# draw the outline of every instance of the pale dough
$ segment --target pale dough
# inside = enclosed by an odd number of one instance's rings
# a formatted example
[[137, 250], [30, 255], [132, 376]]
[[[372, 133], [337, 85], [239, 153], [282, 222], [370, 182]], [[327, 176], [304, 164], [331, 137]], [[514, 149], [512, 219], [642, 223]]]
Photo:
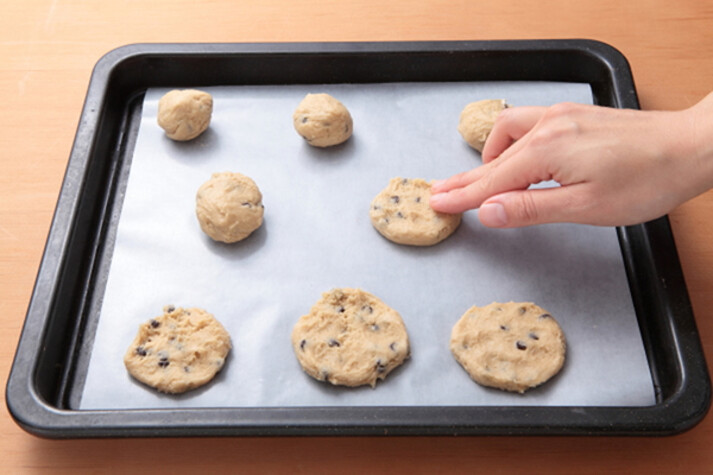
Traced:
[[318, 147], [328, 147], [342, 143], [351, 137], [353, 129], [353, 120], [347, 108], [338, 100], [328, 94], [307, 94], [293, 113], [293, 122], [295, 129], [310, 145]]
[[452, 329], [450, 348], [455, 358], [475, 381], [483, 385], [522, 393], [545, 382], [559, 372], [565, 362], [566, 343], [564, 334], [556, 321], [547, 311], [532, 303], [495, 303], [482, 307], [473, 306], [461, 318]]
[[351, 387], [365, 385], [375, 386], [378, 380], [382, 380], [395, 368], [403, 363], [410, 353], [408, 336], [405, 325], [399, 313], [371, 294], [360, 289], [341, 288], [323, 294], [321, 299], [311, 308], [310, 312], [299, 319], [292, 332], [292, 345], [298, 361], [306, 373], [318, 380]]
[[173, 90], [168, 92], [159, 100], [158, 109], [158, 124], [165, 132], [168, 137], [177, 141], [187, 141], [195, 138], [205, 131], [210, 123], [213, 107], [213, 100], [211, 95], [202, 91], [191, 89], [185, 90]]
[[206, 384], [220, 371], [231, 348], [230, 336], [223, 326], [210, 314], [201, 309], [195, 308], [184, 309], [167, 306], [162, 314], [140, 325], [137, 335], [129, 347], [124, 357], [124, 363], [129, 373], [136, 379], [145, 384], [165, 393], [182, 393]]
[[214, 240], [229, 243], [237, 242], [246, 238], [255, 230], [260, 227], [263, 221], [264, 207], [260, 190], [252, 179], [239, 173], [223, 172], [213, 174], [211, 178], [200, 186], [196, 195], [196, 214], [202, 230]]
[[496, 100], [483, 100], [471, 103], [466, 106], [461, 113], [458, 126], [458, 130], [466, 142], [473, 148], [482, 153], [487, 138], [492, 130], [496, 119], [500, 112], [509, 106], [504, 100], [498, 99]]
[[450, 236], [458, 227], [461, 221], [461, 214], [447, 214], [434, 211], [429, 204], [431, 193], [431, 185], [423, 179], [409, 179], [397, 177], [390, 180], [388, 186], [377, 195], [371, 203], [370, 218], [373, 225], [378, 232], [391, 241], [401, 244], [420, 246], [427, 246], [435, 244]]

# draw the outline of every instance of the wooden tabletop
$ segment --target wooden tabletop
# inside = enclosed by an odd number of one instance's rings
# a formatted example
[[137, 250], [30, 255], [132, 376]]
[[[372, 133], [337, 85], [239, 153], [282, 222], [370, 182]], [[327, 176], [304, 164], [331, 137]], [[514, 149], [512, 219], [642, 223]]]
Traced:
[[[692, 105], [713, 89], [713, 3], [699, 0], [664, 2], [657, 0], [548, 0], [528, 1], [506, 0], [457, 1], [439, 0], [248, 0], [155, 0], [98, 1], [94, 0], [4, 0], [0, 9], [0, 219], [0, 373], [4, 385], [12, 362], [77, 125], [92, 68], [101, 55], [120, 45], [141, 42], [256, 42], [450, 40], [585, 38], [607, 42], [621, 51], [630, 61], [643, 109], [678, 109]], [[0, 465], [5, 473], [155, 472], [229, 471], [238, 473], [405, 472], [419, 473], [496, 472], [602, 473], [607, 472], [701, 473], [713, 471], [713, 414], [682, 435], [661, 438], [549, 437], [262, 438], [46, 440], [27, 434], [14, 423], [3, 404], [0, 410]], [[713, 350], [713, 191], [675, 209], [670, 217], [709, 367]]]

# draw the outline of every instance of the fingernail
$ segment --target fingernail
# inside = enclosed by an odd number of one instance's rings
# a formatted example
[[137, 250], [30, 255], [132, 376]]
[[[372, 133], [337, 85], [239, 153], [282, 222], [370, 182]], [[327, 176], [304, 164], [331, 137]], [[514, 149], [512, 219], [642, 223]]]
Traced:
[[435, 193], [437, 194], [432, 194], [429, 200], [429, 205], [438, 204], [444, 198], [445, 194], [446, 193]]
[[433, 180], [431, 183], [431, 189], [435, 188], [433, 187], [437, 188], [443, 184], [447, 180]]
[[505, 210], [502, 204], [494, 202], [492, 203], [485, 203], [479, 208], [478, 217], [482, 224], [489, 227], [502, 227], [507, 225], [507, 216]]

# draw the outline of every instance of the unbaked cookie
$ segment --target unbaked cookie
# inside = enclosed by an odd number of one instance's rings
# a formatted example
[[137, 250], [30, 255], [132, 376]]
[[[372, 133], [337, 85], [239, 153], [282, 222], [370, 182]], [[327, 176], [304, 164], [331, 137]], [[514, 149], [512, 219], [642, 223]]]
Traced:
[[213, 107], [213, 100], [211, 95], [202, 91], [191, 89], [185, 90], [173, 90], [168, 92], [159, 100], [157, 121], [159, 125], [165, 132], [168, 137], [177, 141], [186, 141], [197, 137], [207, 129], [210, 123]]
[[496, 303], [482, 307], [473, 306], [461, 317], [452, 330], [450, 348], [455, 358], [475, 381], [483, 385], [522, 393], [545, 382], [558, 373], [564, 364], [566, 348], [565, 336], [557, 322], [547, 311], [532, 303]]
[[431, 185], [423, 179], [409, 179], [398, 177], [390, 180], [389, 185], [375, 197], [371, 204], [370, 215], [371, 221], [376, 230], [385, 237], [395, 243], [418, 246], [427, 246], [435, 244], [447, 238], [457, 229], [461, 221], [461, 214], [447, 214], [434, 211], [429, 204], [431, 193]]
[[260, 190], [252, 179], [239, 173], [223, 172], [213, 174], [211, 178], [200, 186], [196, 195], [196, 214], [202, 230], [214, 240], [229, 243], [237, 242], [246, 238], [263, 223], [264, 207]]
[[206, 384], [220, 371], [231, 348], [231, 341], [228, 333], [224, 328], [212, 315], [201, 309], [195, 308], [185, 309], [167, 306], [162, 315], [151, 319], [140, 326], [136, 337], [129, 347], [124, 357], [125, 366], [132, 376], [143, 383], [165, 393], [182, 393]]
[[459, 122], [458, 129], [464, 140], [473, 148], [482, 153], [486, 141], [493, 127], [498, 114], [503, 110], [509, 106], [503, 99], [497, 100], [483, 100], [471, 103], [466, 106], [461, 113]]
[[346, 107], [338, 100], [328, 94], [309, 94], [302, 100], [293, 114], [293, 123], [296, 130], [310, 145], [318, 147], [328, 147], [342, 143], [351, 137], [353, 129], [352, 117]]
[[318, 380], [351, 387], [369, 384], [373, 387], [409, 356], [409, 341], [405, 325], [399, 313], [368, 292], [359, 289], [341, 288], [323, 294], [321, 299], [311, 308], [310, 312], [299, 319], [292, 332], [292, 344], [299, 363], [308, 374]]

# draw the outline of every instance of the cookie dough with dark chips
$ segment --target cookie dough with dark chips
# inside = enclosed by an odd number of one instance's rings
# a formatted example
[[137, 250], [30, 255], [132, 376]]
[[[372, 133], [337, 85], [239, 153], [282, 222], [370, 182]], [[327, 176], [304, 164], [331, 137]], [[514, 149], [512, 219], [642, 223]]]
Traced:
[[137, 380], [162, 392], [169, 393], [182, 393], [206, 384], [222, 369], [231, 347], [230, 336], [223, 326], [210, 313], [198, 308], [183, 309], [172, 306], [166, 306], [162, 315], [155, 317], [140, 325], [137, 335], [129, 347], [124, 357], [124, 363], [129, 373]]
[[547, 311], [532, 303], [495, 303], [482, 307], [472, 306], [453, 327], [450, 344], [450, 348], [455, 358], [476, 382], [486, 386], [522, 393], [547, 381], [560, 371], [565, 361], [566, 342], [564, 334], [558, 323]]
[[368, 384], [374, 387], [378, 380], [382, 380], [395, 368], [403, 363], [410, 353], [409, 341], [405, 326], [400, 314], [372, 294], [360, 289], [340, 288], [324, 293], [319, 301], [311, 308], [310, 312], [299, 319], [292, 332], [292, 343], [295, 354], [304, 371], [315, 379], [333, 384], [354, 387]]

